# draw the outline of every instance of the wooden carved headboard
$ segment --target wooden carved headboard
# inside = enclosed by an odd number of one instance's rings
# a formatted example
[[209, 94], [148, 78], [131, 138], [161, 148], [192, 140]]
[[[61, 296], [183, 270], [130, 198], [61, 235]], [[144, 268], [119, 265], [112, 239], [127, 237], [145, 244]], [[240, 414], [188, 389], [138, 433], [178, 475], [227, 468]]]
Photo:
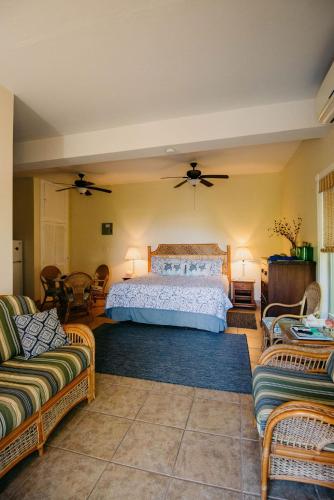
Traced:
[[151, 246], [148, 246], [148, 271], [151, 271], [151, 256], [172, 257], [205, 258], [221, 257], [223, 261], [222, 269], [222, 273], [227, 275], [229, 282], [231, 281], [231, 252], [229, 244], [226, 246], [226, 250], [223, 250], [215, 243], [203, 244], [159, 244], [156, 250], [152, 251]]

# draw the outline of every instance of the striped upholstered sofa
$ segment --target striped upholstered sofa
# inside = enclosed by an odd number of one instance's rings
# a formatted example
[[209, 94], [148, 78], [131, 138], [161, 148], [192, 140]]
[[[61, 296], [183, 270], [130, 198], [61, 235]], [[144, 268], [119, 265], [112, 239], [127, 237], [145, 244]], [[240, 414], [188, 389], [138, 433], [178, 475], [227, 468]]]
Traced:
[[94, 366], [95, 346], [93, 334], [87, 326], [75, 324], [64, 325], [64, 329], [71, 342], [71, 344], [27, 360], [20, 356], [20, 345], [11, 315], [32, 314], [37, 312], [34, 302], [26, 296], [0, 296], [0, 478], [19, 461], [35, 450], [42, 454], [44, 445], [50, 433], [68, 411], [84, 399], [93, 400], [95, 396], [95, 375]]
[[253, 392], [256, 421], [260, 437], [262, 438], [262, 499], [267, 499], [268, 479], [284, 479], [317, 484], [334, 489], [334, 348], [328, 349], [305, 348], [283, 344], [270, 347], [263, 353], [253, 374]]

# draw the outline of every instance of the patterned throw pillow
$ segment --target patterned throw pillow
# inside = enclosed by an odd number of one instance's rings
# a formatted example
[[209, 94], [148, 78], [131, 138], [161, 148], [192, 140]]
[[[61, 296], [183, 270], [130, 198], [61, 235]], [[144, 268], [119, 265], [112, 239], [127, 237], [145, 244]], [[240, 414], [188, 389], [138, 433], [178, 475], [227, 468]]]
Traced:
[[185, 275], [185, 260], [177, 258], [166, 258], [156, 257], [152, 256], [151, 267], [152, 272], [157, 274], [164, 275]]
[[13, 316], [19, 335], [25, 359], [29, 359], [37, 356], [42, 353], [56, 349], [64, 345], [71, 344], [60, 323], [56, 308], [50, 310], [33, 314], [26, 314]]
[[17, 333], [15, 324], [12, 318], [13, 315], [24, 314], [33, 314], [38, 311], [34, 302], [29, 297], [21, 296], [1, 296], [0, 303], [0, 363], [10, 359], [20, 353], [21, 348]]
[[218, 276], [222, 274], [222, 259], [200, 259], [196, 260], [192, 259], [187, 261], [186, 266], [186, 274], [190, 276]]

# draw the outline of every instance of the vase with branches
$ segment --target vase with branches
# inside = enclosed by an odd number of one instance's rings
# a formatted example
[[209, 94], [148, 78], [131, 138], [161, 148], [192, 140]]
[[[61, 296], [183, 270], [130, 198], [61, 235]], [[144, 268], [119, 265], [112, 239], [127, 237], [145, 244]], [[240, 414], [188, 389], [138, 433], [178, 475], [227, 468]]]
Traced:
[[293, 219], [291, 223], [289, 222], [284, 218], [278, 218], [274, 219], [274, 223], [273, 227], [267, 228], [271, 236], [281, 236], [285, 238], [290, 242], [291, 246], [290, 252], [291, 256], [296, 256], [297, 241], [300, 231], [302, 224], [302, 218], [298, 217], [297, 219]]

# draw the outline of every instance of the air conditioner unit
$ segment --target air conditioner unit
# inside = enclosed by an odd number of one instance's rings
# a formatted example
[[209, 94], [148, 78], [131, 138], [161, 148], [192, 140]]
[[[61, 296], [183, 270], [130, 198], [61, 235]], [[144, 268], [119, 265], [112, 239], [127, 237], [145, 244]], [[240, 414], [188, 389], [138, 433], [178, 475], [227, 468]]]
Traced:
[[315, 100], [317, 117], [321, 123], [334, 123], [334, 61], [331, 67], [326, 76], [319, 90]]

